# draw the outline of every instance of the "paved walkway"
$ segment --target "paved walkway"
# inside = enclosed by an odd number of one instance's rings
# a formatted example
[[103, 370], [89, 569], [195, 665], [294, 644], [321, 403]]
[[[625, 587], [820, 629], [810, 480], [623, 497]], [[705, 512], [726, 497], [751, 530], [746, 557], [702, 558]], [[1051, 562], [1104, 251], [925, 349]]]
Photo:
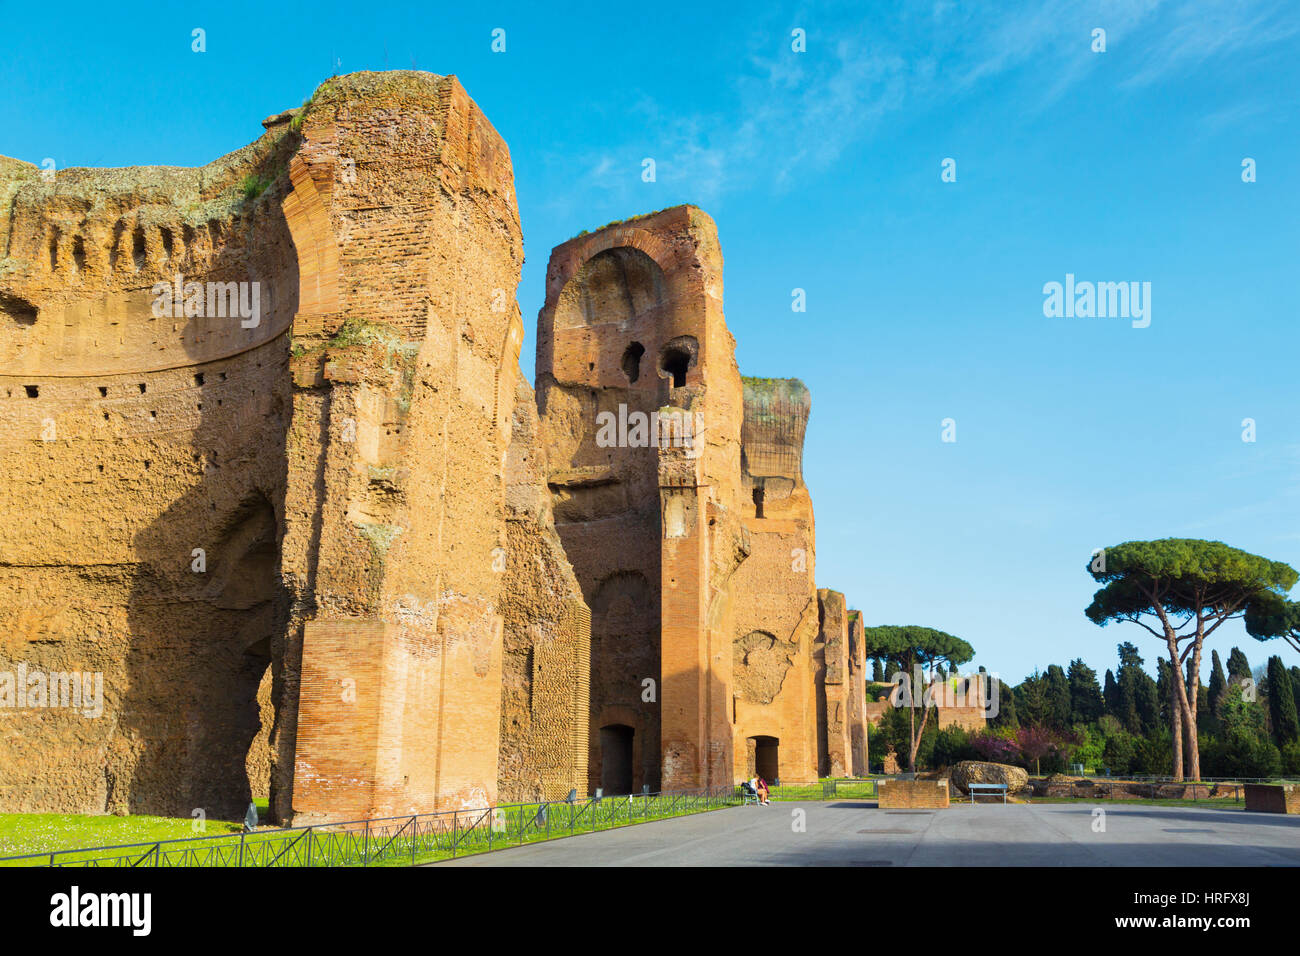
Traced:
[[[1106, 804], [1103, 832], [1094, 831], [1094, 804], [956, 804], [943, 811], [879, 810], [873, 801], [786, 803], [732, 808], [469, 857], [437, 865], [478, 866], [727, 866], [800, 865], [865, 866], [1267, 866], [1300, 865], [1300, 817], [1210, 808]], [[794, 832], [795, 810], [805, 811], [805, 832]]]

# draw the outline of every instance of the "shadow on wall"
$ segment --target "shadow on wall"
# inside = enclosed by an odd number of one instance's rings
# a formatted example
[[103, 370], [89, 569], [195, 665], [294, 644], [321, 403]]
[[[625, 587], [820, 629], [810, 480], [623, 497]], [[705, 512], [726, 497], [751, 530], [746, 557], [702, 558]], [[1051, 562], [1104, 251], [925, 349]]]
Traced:
[[[230, 358], [190, 367], [196, 389], [158, 396], [160, 402], [194, 400], [199, 413], [198, 426], [150, 436], [154, 459], [143, 463], [151, 494], [185, 488], [133, 541], [135, 571], [128, 611], [130, 643], [118, 723], [106, 769], [107, 809], [142, 813], [240, 820], [253, 798], [269, 798], [274, 809], [276, 788], [292, 781], [292, 727], [278, 727], [286, 694], [296, 697], [300, 645], [287, 639], [290, 599], [280, 574], [287, 467], [286, 444], [290, 415], [289, 332]], [[276, 314], [287, 330], [297, 309], [299, 267], [275, 187], [237, 211], [204, 275], [185, 278], [264, 283], [277, 289]], [[288, 732], [288, 762], [275, 759], [278, 737]], [[184, 334], [187, 345], [198, 336]]]

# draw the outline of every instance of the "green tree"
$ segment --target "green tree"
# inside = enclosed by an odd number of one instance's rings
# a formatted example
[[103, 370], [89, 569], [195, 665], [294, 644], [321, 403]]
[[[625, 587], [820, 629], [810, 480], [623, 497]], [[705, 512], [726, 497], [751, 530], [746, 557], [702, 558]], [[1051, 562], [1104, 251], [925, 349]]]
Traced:
[[875, 683], [883, 683], [885, 680], [885, 673], [881, 662], [879, 658], [873, 659], [872, 680]]
[[1098, 683], [1096, 672], [1080, 659], [1070, 661], [1067, 673], [1071, 706], [1071, 722], [1089, 724], [1098, 720], [1105, 712], [1105, 704], [1101, 688]]
[[1072, 707], [1069, 682], [1065, 672], [1059, 665], [1050, 664], [1045, 675], [1045, 688], [1048, 706], [1048, 725], [1056, 731], [1064, 730], [1070, 724]]
[[1223, 706], [1222, 731], [1218, 739], [1213, 742], [1207, 763], [1214, 775], [1228, 777], [1269, 777], [1278, 775], [1282, 769], [1281, 753], [1269, 737], [1266, 714], [1258, 702], [1244, 699], [1241, 685], [1236, 679], [1229, 683]]
[[1036, 670], [1033, 674], [1026, 678], [1014, 690], [1014, 698], [1018, 716], [1023, 724], [1029, 726], [1043, 726], [1049, 721], [1050, 707], [1048, 699], [1045, 677]]
[[[1134, 541], [1107, 548], [1086, 565], [1093, 578], [1102, 584], [1085, 613], [1095, 623], [1102, 626], [1114, 621], [1134, 622], [1165, 643], [1173, 671], [1170, 687], [1172, 723], [1173, 775], [1176, 780], [1184, 779], [1184, 754], [1193, 780], [1200, 778], [1199, 742], [1197, 732], [1198, 688], [1188, 688], [1182, 676], [1182, 663], [1190, 657], [1192, 674], [1199, 674], [1204, 641], [1227, 620], [1244, 617], [1249, 606], [1261, 607], [1288, 592], [1299, 577], [1292, 567], [1213, 541], [1171, 538], [1154, 541]], [[1145, 618], [1155, 618], [1155, 627], [1146, 622]]]
[[1300, 718], [1298, 718], [1295, 698], [1289, 674], [1281, 658], [1275, 655], [1269, 658], [1267, 673], [1267, 691], [1273, 738], [1279, 747], [1293, 741], [1300, 740]]
[[[909, 769], [914, 771], [925, 730], [933, 707], [929, 706], [933, 694], [937, 668], [960, 666], [973, 658], [974, 650], [967, 642], [948, 633], [927, 627], [882, 625], [863, 629], [864, 653], [889, 661], [903, 677], [890, 697], [896, 707], [907, 707], [910, 721]], [[922, 716], [918, 727], [915, 714], [917, 708], [922, 708]]]
[[1118, 718], [1120, 706], [1119, 688], [1112, 671], [1108, 668], [1105, 673], [1103, 692], [1106, 713]]
[[1226, 687], [1226, 680], [1221, 659], [1216, 648], [1212, 653], [1212, 669], [1207, 694], [1209, 707], [1217, 721], [1221, 715], [1221, 706]]
[[1295, 649], [1300, 651], [1300, 602], [1289, 601], [1275, 593], [1260, 595], [1247, 609], [1245, 620], [1248, 633], [1260, 640], [1268, 640], [1279, 637]]
[[1144, 662], [1136, 646], [1128, 642], [1118, 644], [1119, 663], [1117, 682], [1119, 705], [1115, 715], [1131, 734], [1147, 735], [1161, 723], [1157, 685], [1143, 667]]
[[989, 701], [997, 701], [997, 712], [989, 718], [988, 722], [992, 727], [1009, 728], [1013, 729], [1019, 726], [1018, 715], [1014, 688], [995, 677], [990, 676]]
[[1234, 646], [1229, 655], [1227, 667], [1228, 671], [1228, 677], [1251, 678], [1251, 669], [1246, 656], [1238, 647]]

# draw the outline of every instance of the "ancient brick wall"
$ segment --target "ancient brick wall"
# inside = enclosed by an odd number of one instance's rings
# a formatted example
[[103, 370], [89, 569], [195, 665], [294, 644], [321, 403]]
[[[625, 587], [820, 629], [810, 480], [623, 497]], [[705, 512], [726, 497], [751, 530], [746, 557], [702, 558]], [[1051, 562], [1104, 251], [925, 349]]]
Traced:
[[[63, 709], [0, 710], [0, 809], [66, 812], [122, 811], [240, 817], [251, 796], [266, 794], [273, 765], [265, 705], [283, 685], [282, 632], [288, 601], [277, 575], [277, 547], [283, 524], [290, 326], [298, 307], [298, 267], [290, 234], [279, 208], [283, 181], [256, 196], [242, 189], [247, 180], [274, 179], [298, 143], [288, 127], [271, 129], [255, 143], [201, 168], [63, 169], [49, 182], [31, 165], [0, 158], [0, 475], [0, 511], [7, 531], [0, 538], [0, 668], [102, 673], [103, 714], [90, 719]], [[256, 281], [257, 313], [229, 309], [225, 283], [241, 283], [250, 307]], [[219, 301], [208, 301], [209, 283], [222, 283]]]
[[850, 688], [850, 677], [848, 663], [848, 613], [843, 594], [827, 589], [817, 591], [819, 610], [819, 630], [813, 652], [815, 685], [817, 694], [819, 775], [845, 778], [851, 774], [852, 767], [848, 693]]
[[[47, 183], [31, 165], [0, 158], [0, 465], [6, 477], [0, 507], [10, 529], [0, 545], [0, 614], [4, 661], [47, 669], [103, 670], [105, 716], [89, 721], [55, 710], [0, 715], [0, 802], [4, 809], [103, 810], [241, 816], [251, 794], [270, 793], [274, 818], [313, 820], [488, 805], [496, 799], [505, 629], [517, 636], [535, 624], [556, 638], [571, 674], [580, 671], [584, 612], [543, 514], [507, 516], [504, 465], [511, 436], [523, 326], [513, 298], [523, 254], [508, 149], [455, 79], [402, 71], [338, 77], [321, 86], [307, 106], [270, 119], [262, 139], [201, 169], [62, 170]], [[257, 321], [190, 308], [189, 283], [242, 283], [260, 294]], [[554, 784], [580, 773], [582, 734], [573, 731], [557, 752], [530, 758]], [[535, 653], [532, 689], [579, 706], [568, 678], [547, 673], [555, 658]], [[177, 281], [177, 312], [154, 313], [155, 284]], [[533, 596], [543, 580], [565, 601], [541, 620]], [[545, 559], [539, 579], [525, 559]], [[200, 548], [207, 567], [191, 569]]]
[[[290, 169], [296, 203], [289, 217], [302, 262], [316, 262], [323, 271], [303, 277], [303, 285], [318, 291], [318, 313], [302, 312], [295, 324], [295, 421], [290, 437], [284, 573], [296, 586], [291, 635], [302, 634], [303, 671], [337, 690], [304, 699], [297, 723], [293, 813], [303, 819], [483, 806], [495, 802], [498, 777], [496, 741], [482, 730], [500, 724], [503, 619], [499, 610], [507, 537], [502, 463], [508, 447], [522, 325], [512, 298], [523, 253], [506, 146], [455, 79], [405, 72], [353, 75], [322, 86], [301, 118], [303, 145]], [[331, 762], [333, 733], [377, 740], [372, 773], [352, 774]], [[383, 683], [370, 695], [347, 693], [377, 653], [386, 661]], [[366, 648], [350, 637], [353, 629], [383, 646]]]
[[940, 809], [950, 807], [948, 780], [902, 780], [892, 779], [878, 781], [878, 805], [880, 809]]
[[848, 614], [848, 646], [847, 659], [849, 674], [847, 694], [847, 716], [849, 727], [850, 769], [853, 776], [865, 776], [869, 771], [865, 708], [866, 704], [866, 663], [862, 616], [860, 611], [850, 610]]
[[[732, 660], [731, 607], [727, 582], [746, 552], [740, 507], [741, 388], [732, 339], [722, 315], [721, 255], [713, 222], [695, 207], [681, 206], [577, 237], [553, 250], [547, 276], [547, 299], [538, 319], [537, 387], [555, 508], [556, 525], [592, 613], [591, 786], [608, 790], [689, 787], [729, 781], [733, 770], [728, 688]], [[694, 434], [689, 447], [653, 445], [643, 423], [660, 411], [686, 421]], [[600, 414], [617, 423], [612, 443], [601, 438]]]
[[732, 678], [733, 682], [735, 778], [748, 779], [758, 774], [769, 780], [804, 781], [816, 779], [818, 769], [816, 711], [812, 650], [818, 630], [812, 504], [802, 478], [803, 439], [810, 405], [807, 388], [796, 379], [745, 379], [742, 436], [742, 481], [751, 507], [745, 521], [751, 551], [732, 581], [736, 599]]
[[503, 803], [564, 799], [572, 788], [585, 797], [588, 787], [590, 644], [591, 617], [554, 527], [551, 500], [545, 484], [546, 464], [532, 388], [521, 378], [516, 388], [512, 438], [506, 462], [508, 540], [502, 559], [506, 562], [501, 611], [505, 621], [498, 796]]

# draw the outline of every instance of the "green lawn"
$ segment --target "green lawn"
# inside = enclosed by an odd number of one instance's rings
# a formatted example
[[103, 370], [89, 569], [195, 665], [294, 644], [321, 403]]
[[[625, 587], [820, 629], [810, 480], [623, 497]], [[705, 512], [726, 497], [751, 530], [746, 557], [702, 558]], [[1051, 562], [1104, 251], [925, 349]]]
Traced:
[[[193, 837], [193, 820], [189, 818], [173, 818], [139, 815], [0, 814], [0, 857], [49, 852], [57, 849], [130, 844]], [[205, 834], [212, 835], [238, 831], [241, 824], [207, 820]]]
[[[208, 821], [207, 835], [214, 839], [195, 839], [190, 820], [142, 816], [88, 816], [45, 814], [0, 814], [0, 857], [110, 846], [130, 847], [123, 850], [59, 853], [61, 864], [96, 859], [103, 865], [222, 866], [384, 865], [409, 865], [502, 848], [696, 813], [739, 803], [739, 797], [679, 798], [657, 796], [648, 798], [611, 797], [599, 804], [549, 804], [546, 814], [538, 814], [542, 804], [505, 807], [493, 814], [475, 812], [459, 813], [453, 830], [449, 816], [420, 818], [414, 835], [408, 817], [367, 827], [321, 828], [311, 832], [266, 827], [240, 838], [240, 824]], [[39, 857], [1, 865], [42, 866], [47, 858]], [[152, 842], [177, 841], [159, 845], [156, 858]]]

